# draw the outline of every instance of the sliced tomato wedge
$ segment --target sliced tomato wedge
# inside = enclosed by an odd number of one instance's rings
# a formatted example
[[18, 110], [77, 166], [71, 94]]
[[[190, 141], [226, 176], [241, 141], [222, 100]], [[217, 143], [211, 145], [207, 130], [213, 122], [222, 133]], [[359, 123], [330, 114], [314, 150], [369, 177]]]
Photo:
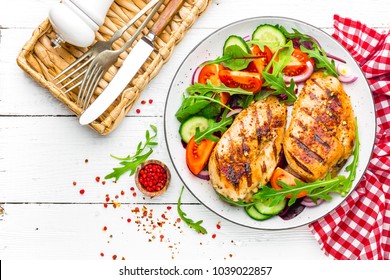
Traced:
[[259, 46], [255, 45], [254, 45], [250, 47], [251, 51], [251, 55], [252, 54], [259, 57], [259, 58], [254, 60], [249, 64], [252, 64], [258, 73], [262, 73], [265, 68], [271, 60], [273, 55], [272, 54], [271, 50], [266, 46], [264, 46], [264, 51], [261, 50]]
[[[297, 177], [285, 170], [279, 167], [277, 167], [273, 173], [270, 180], [271, 185], [273, 189], [279, 190], [283, 188], [278, 184], [278, 181], [281, 181], [285, 183], [290, 186], [296, 186], [296, 184], [295, 179], [299, 180]], [[297, 197], [300, 198], [306, 196], [306, 191], [301, 191], [303, 192], [299, 193]], [[291, 198], [292, 196], [287, 194], [286, 198]]]
[[303, 74], [307, 69], [307, 62], [310, 61], [314, 67], [314, 60], [310, 59], [308, 55], [297, 48], [294, 48], [294, 50], [292, 54], [292, 59], [284, 69], [283, 68], [283, 73], [288, 76], [297, 76]]
[[261, 90], [262, 82], [260, 73], [249, 72], [245, 71], [239, 71], [225, 70], [227, 69], [219, 71], [219, 77], [222, 83], [228, 87], [235, 88], [239, 87], [242, 89], [255, 93]]
[[[209, 65], [205, 65], [201, 70], [199, 74], [198, 81], [199, 83], [203, 84], [207, 84], [207, 79], [208, 81], [209, 79], [212, 84], [217, 86], [221, 84], [221, 82], [219, 76], [219, 71], [224, 69], [223, 65], [219, 64], [211, 64]], [[230, 98], [230, 94], [227, 92], [223, 92], [219, 94], [221, 102], [226, 105], [227, 104], [228, 104]]]
[[221, 84], [220, 82], [219, 75], [218, 76], [219, 71], [224, 69], [224, 67], [220, 64], [211, 64], [203, 66], [199, 74], [198, 81], [198, 82], [202, 84], [206, 84], [208, 79], [209, 80], [210, 80], [212, 84], [217, 86]]
[[195, 141], [193, 136], [187, 145], [186, 150], [186, 162], [188, 166], [192, 173], [196, 175], [200, 173], [204, 168], [207, 164], [212, 151], [216, 144], [217, 143], [207, 139], [202, 140], [198, 145]]

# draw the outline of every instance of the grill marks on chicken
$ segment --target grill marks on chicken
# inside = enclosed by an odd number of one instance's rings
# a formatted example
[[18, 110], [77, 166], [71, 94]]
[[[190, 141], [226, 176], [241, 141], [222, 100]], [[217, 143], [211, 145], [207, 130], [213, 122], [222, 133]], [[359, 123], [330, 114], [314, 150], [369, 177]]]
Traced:
[[306, 181], [314, 181], [323, 177], [329, 172], [338, 172], [337, 168], [351, 155], [353, 149], [355, 137], [355, 125], [353, 112], [349, 97], [345, 92], [341, 84], [335, 77], [329, 76], [324, 77], [322, 72], [317, 72], [306, 82], [293, 108], [291, 122], [286, 132], [286, 136], [284, 140], [284, 150], [287, 161], [292, 170]]
[[256, 102], [240, 113], [235, 119], [232, 125], [223, 135], [210, 156], [209, 165], [210, 181], [214, 188], [222, 195], [232, 200], [236, 201], [240, 199], [246, 201], [251, 201], [252, 195], [258, 191], [258, 187], [262, 186], [268, 182], [279, 160], [286, 123], [286, 106], [279, 103], [278, 99], [272, 96], [264, 100]]

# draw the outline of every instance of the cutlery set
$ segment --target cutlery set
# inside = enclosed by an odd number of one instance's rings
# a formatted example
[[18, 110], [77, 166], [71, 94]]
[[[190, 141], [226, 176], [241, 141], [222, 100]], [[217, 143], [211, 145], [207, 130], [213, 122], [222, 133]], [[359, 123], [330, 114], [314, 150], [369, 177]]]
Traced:
[[[148, 34], [144, 35], [134, 46], [133, 45], [137, 38], [162, 5], [165, 0], [152, 0], [142, 9], [125, 25], [114, 33], [112, 37], [107, 41], [98, 41], [84, 54], [66, 68], [54, 78], [57, 85], [61, 85], [60, 89], [66, 93], [79, 87], [78, 97], [76, 102], [84, 111], [79, 120], [80, 124], [85, 125], [90, 123], [97, 119], [115, 100], [135, 75], [153, 51], [155, 38], [161, 34], [165, 27], [182, 5], [185, 0], [170, 0], [151, 28]], [[126, 58], [116, 74], [100, 95], [91, 103], [93, 95], [98, 84], [106, 72], [117, 60], [119, 55], [131, 47], [133, 46], [129, 54]], [[150, 10], [148, 14], [131, 38], [124, 43], [122, 47], [116, 50], [112, 49], [113, 43], [121, 37], [125, 31]]]

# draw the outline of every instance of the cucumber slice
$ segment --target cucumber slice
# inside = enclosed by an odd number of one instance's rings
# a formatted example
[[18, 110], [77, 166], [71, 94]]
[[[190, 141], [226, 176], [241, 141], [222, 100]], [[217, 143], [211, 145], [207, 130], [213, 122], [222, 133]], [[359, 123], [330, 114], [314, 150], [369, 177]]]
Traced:
[[257, 211], [255, 207], [252, 205], [245, 207], [245, 209], [246, 213], [252, 218], [256, 220], [261, 221], [266, 220], [272, 217], [271, 215], [265, 215]]
[[201, 131], [203, 131], [208, 128], [209, 124], [208, 119], [204, 117], [200, 116], [193, 116], [188, 119], [182, 123], [180, 127], [179, 132], [183, 141], [187, 144], [195, 134], [196, 132], [197, 127]]
[[225, 56], [227, 48], [230, 46], [235, 45], [239, 47], [247, 53], [249, 54], [250, 53], [250, 49], [247, 43], [240, 37], [235, 35], [232, 35], [228, 37], [228, 38], [225, 42], [223, 49], [223, 53]]
[[264, 24], [259, 26], [258, 26], [252, 35], [252, 39], [261, 41], [264, 45], [266, 45], [270, 48], [273, 53], [278, 49], [278, 47], [282, 46], [286, 44], [286, 38], [282, 32], [276, 27], [268, 24]]
[[254, 204], [254, 208], [260, 213], [264, 215], [276, 215], [280, 213], [285, 208], [287, 203], [287, 199], [285, 199], [281, 201], [277, 204], [273, 206], [270, 206], [272, 200], [270, 199], [262, 201], [261, 201]]

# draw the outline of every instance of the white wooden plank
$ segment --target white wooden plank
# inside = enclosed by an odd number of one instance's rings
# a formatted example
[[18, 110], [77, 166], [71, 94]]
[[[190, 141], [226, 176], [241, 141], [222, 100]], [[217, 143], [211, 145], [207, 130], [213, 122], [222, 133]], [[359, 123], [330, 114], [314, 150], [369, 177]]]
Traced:
[[[202, 236], [189, 228], [182, 222], [176, 223], [178, 215], [174, 206], [170, 211], [166, 205], [146, 205], [148, 213], [153, 212], [152, 217], [147, 219], [131, 211], [138, 207], [142, 209], [142, 205], [124, 205], [115, 209], [104, 209], [99, 205], [53, 205], [21, 204], [17, 205], [5, 204], [5, 213], [0, 222], [0, 259], [112, 259], [112, 255], [117, 255], [119, 260], [123, 257], [128, 260], [136, 259], [145, 260], [205, 260], [217, 261], [233, 260], [267, 260], [272, 259], [283, 260], [287, 259], [304, 260], [326, 259], [308, 228], [304, 227], [283, 231], [260, 231], [242, 227], [223, 220], [200, 205], [183, 205], [183, 209], [195, 220], [202, 219], [204, 227], [208, 230], [208, 234]], [[162, 227], [152, 228], [158, 222], [166, 222]], [[142, 225], [137, 225], [136, 220], [142, 221]], [[165, 236], [160, 243], [160, 235]], [[100, 257], [101, 251], [106, 256]], [[167, 220], [161, 217], [164, 213]], [[108, 231], [102, 230], [105, 225]], [[217, 223], [222, 227], [217, 229]], [[129, 217], [131, 222], [126, 222]]]
[[[335, 13], [361, 20], [372, 26], [379, 27], [389, 27], [388, 17], [390, 8], [388, 4], [388, 0], [354, 0], [353, 4], [348, 0], [330, 0], [326, 1], [316, 0], [304, 0], [291, 2], [290, 0], [269, 1], [265, 3], [261, 1], [247, 0], [238, 2], [235, 0], [213, 0], [211, 5], [208, 10], [195, 24], [194, 28], [218, 28], [228, 23], [245, 18], [257, 16], [281, 16], [299, 19], [321, 27], [328, 27], [332, 26], [332, 17]], [[0, 26], [10, 28], [34, 28], [47, 17], [50, 7], [58, 1], [56, 0], [12, 0], [14, 1], [1, 0], [1, 4], [6, 3], [6, 8], [0, 10]]]
[[[137, 196], [133, 198], [133, 192], [130, 188], [135, 187], [134, 176], [123, 175], [117, 183], [107, 180], [106, 186], [102, 184], [103, 177], [112, 171], [112, 167], [119, 167], [118, 161], [111, 158], [109, 155], [126, 156], [130, 153], [134, 154], [138, 141], [144, 141], [145, 132], [151, 123], [160, 128], [157, 139], [159, 143], [150, 158], [162, 160], [169, 166], [172, 174], [171, 186], [161, 198], [155, 198], [150, 202], [154, 203], [163, 202], [176, 203], [182, 184], [170, 161], [165, 142], [163, 128], [163, 119], [150, 117], [138, 118], [126, 118], [117, 130], [107, 137], [100, 136], [91, 130], [79, 125], [76, 118], [32, 117], [24, 118], [2, 117], [0, 133], [0, 202], [94, 202], [101, 203], [105, 201], [105, 195], [109, 194], [112, 199], [118, 194], [121, 202], [137, 202], [144, 201], [143, 196], [136, 190]], [[95, 181], [96, 177], [102, 178], [100, 184]], [[80, 189], [86, 190], [84, 196], [79, 193]], [[123, 189], [125, 196], [119, 195]], [[189, 201], [196, 202], [192, 197]], [[84, 163], [87, 158], [89, 163]], [[73, 186], [74, 181], [77, 185]]]

